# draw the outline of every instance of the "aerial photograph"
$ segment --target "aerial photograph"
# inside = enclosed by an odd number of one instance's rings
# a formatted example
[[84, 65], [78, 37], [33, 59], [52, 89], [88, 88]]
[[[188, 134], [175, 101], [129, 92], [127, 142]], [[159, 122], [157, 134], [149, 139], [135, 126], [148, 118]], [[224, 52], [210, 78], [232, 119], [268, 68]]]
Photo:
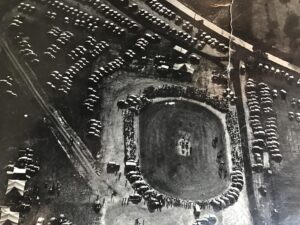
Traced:
[[300, 225], [300, 0], [9, 0], [0, 0], [0, 225]]

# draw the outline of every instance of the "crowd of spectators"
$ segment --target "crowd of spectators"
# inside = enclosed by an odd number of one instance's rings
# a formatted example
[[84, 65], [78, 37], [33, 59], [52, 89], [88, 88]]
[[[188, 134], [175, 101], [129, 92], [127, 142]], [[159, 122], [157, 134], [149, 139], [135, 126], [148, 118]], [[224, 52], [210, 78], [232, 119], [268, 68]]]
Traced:
[[224, 113], [228, 112], [228, 103], [225, 99], [217, 97], [218, 96], [209, 96], [207, 90], [202, 90], [195, 87], [188, 86], [188, 87], [179, 86], [173, 85], [164, 85], [155, 89], [154, 87], [149, 87], [144, 90], [144, 93], [146, 97], [151, 99], [159, 97], [181, 97], [191, 99], [205, 103], [220, 111]]
[[226, 122], [227, 130], [229, 134], [231, 147], [231, 151], [232, 163], [240, 168], [242, 168], [243, 161], [242, 157], [241, 146], [240, 137], [240, 133], [238, 125], [237, 115], [231, 111], [228, 111], [226, 114]]
[[125, 112], [124, 110], [124, 115], [123, 119], [124, 125], [123, 132], [124, 138], [125, 156], [125, 161], [130, 160], [136, 160], [136, 145], [134, 135], [135, 135], [134, 126], [134, 115], [131, 111], [127, 110]]

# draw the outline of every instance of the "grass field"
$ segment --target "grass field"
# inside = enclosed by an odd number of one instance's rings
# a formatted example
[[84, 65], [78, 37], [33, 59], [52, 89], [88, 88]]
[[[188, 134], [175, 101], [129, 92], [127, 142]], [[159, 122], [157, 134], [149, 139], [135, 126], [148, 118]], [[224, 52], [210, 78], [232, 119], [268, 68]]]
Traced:
[[[192, 103], [178, 101], [173, 105], [168, 105], [164, 102], [156, 103], [140, 115], [140, 152], [141, 168], [145, 178], [155, 189], [172, 196], [191, 200], [211, 198], [219, 194], [228, 186], [228, 179], [221, 179], [218, 174], [218, 164], [216, 161], [218, 152], [221, 150], [225, 151], [225, 147], [224, 130], [221, 122], [216, 115], [205, 108]], [[177, 142], [183, 137], [189, 138], [192, 149], [191, 154], [186, 157], [178, 153]], [[212, 146], [212, 140], [218, 136], [218, 142], [215, 149]]]

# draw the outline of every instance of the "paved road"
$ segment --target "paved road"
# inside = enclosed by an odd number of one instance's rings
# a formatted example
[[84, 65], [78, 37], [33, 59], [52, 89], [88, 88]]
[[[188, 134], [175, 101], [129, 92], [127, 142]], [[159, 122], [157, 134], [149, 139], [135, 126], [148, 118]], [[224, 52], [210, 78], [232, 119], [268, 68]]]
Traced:
[[97, 176], [96, 172], [93, 167], [95, 160], [91, 154], [89, 150], [76, 133], [67, 123], [63, 118], [48, 101], [42, 88], [37, 82], [35, 73], [30, 68], [27, 64], [22, 64], [14, 54], [11, 50], [6, 40], [2, 39], [0, 41], [0, 45], [14, 66], [21, 78], [23, 79], [24, 83], [45, 113], [47, 119], [54, 131], [56, 131], [56, 136], [62, 144], [63, 142], [66, 147], [69, 147], [65, 149], [67, 155], [71, 160], [77, 170], [81, 176], [85, 177], [92, 189], [97, 187], [99, 183], [97, 180]]
[[[204, 26], [227, 39], [231, 39], [233, 43], [253, 53], [253, 45], [233, 35], [211, 22], [206, 19], [188, 7], [177, 0], [163, 0], [175, 7], [180, 11], [181, 11], [192, 19], [198, 22], [202, 21]], [[279, 57], [273, 55], [269, 53], [266, 53], [269, 60], [270, 61], [287, 69], [295, 72], [299, 74], [300, 74], [300, 67], [299, 67], [279, 58]]]

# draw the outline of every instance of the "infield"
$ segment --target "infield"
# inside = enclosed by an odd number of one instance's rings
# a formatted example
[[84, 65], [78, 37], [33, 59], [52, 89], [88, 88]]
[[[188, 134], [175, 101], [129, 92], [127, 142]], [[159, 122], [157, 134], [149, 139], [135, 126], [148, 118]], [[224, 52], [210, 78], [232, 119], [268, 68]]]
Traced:
[[165, 194], [183, 199], [196, 200], [201, 200], [208, 199], [222, 193], [229, 186], [228, 171], [228, 166], [226, 154], [225, 131], [222, 123], [218, 116], [203, 106], [186, 101], [163, 101], [151, 105], [139, 116], [140, 144], [140, 158], [141, 170], [145, 179], [152, 187]]

